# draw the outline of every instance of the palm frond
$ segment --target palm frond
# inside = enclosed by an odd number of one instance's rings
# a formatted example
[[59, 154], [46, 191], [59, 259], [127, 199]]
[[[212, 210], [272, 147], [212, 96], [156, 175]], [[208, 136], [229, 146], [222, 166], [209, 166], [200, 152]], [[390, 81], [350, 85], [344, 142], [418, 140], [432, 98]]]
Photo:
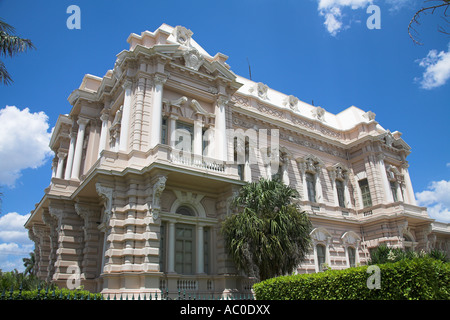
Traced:
[[15, 28], [4, 21], [0, 17], [0, 31], [2, 31], [8, 33], [14, 34], [15, 32]]
[[1, 60], [0, 62], [0, 82], [3, 82], [3, 84], [8, 85], [12, 83], [13, 81], [6, 68], [3, 62]]
[[19, 38], [21, 37], [11, 35], [3, 31], [0, 31], [0, 55], [12, 57], [16, 55], [29, 49], [34, 49], [35, 47], [31, 41], [31, 40], [27, 39]]

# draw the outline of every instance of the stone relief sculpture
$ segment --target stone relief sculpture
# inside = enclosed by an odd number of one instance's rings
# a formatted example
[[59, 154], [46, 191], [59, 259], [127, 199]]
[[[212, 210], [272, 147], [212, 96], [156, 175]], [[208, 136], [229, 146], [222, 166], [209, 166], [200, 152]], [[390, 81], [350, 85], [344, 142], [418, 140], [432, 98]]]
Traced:
[[160, 176], [156, 182], [153, 187], [153, 194], [151, 207], [151, 211], [154, 219], [158, 219], [161, 210], [160, 203], [161, 196], [163, 191], [164, 191], [167, 178], [166, 176]]
[[112, 188], [103, 186], [99, 183], [96, 183], [96, 190], [99, 195], [103, 200], [104, 201], [104, 205], [105, 213], [110, 214], [112, 213], [112, 206], [113, 190]]
[[298, 105], [299, 99], [296, 97], [292, 95], [287, 96], [284, 102], [284, 105], [289, 107], [292, 110], [298, 112]]
[[182, 26], [178, 26], [174, 28], [173, 34], [175, 37], [177, 42], [181, 44], [189, 47], [190, 45], [190, 40], [193, 34], [194, 33], [190, 30]]
[[196, 71], [198, 71], [200, 67], [204, 62], [205, 61], [201, 54], [195, 49], [193, 48], [189, 50], [188, 50], [183, 53], [183, 55], [185, 62], [185, 66]]
[[267, 97], [268, 90], [268, 86], [260, 82], [258, 83], [257, 83], [255, 87], [251, 87], [249, 90], [252, 94], [256, 89], [256, 93], [260, 99], [268, 100], [268, 95]]
[[321, 107], [316, 107], [311, 111], [314, 117], [315, 118], [320, 121], [323, 122], [325, 121], [325, 117], [324, 119], [325, 113], [325, 109], [324, 109]]

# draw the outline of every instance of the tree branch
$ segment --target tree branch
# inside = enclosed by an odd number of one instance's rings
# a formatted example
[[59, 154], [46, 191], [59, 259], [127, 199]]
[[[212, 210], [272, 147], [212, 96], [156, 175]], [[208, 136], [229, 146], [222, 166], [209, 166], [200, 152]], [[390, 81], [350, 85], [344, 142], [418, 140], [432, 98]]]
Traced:
[[[450, 5], [450, 0], [442, 0], [444, 3], [437, 5], [426, 7], [424, 7], [417, 11], [409, 23], [408, 28], [408, 34], [415, 44], [422, 45], [424, 44], [420, 42], [413, 36], [412, 31], [417, 34], [417, 31], [414, 29], [413, 24], [415, 24], [420, 25], [419, 20], [420, 16], [423, 12], [425, 14], [431, 10], [431, 14], [434, 14], [435, 10], [439, 8], [445, 7], [444, 13], [444, 17], [446, 17], [447, 17], [447, 11]], [[448, 21], [444, 18], [444, 19], [448, 24]], [[440, 28], [441, 30], [445, 30], [441, 27]], [[443, 33], [448, 34], [448, 33], [444, 31]]]

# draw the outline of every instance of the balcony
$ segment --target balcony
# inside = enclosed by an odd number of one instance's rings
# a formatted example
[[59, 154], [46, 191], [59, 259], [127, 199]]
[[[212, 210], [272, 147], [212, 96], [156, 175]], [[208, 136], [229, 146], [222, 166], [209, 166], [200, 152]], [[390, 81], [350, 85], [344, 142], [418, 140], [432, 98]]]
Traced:
[[81, 176], [81, 181], [85, 179], [96, 169], [111, 171], [117, 171], [121, 172], [125, 170], [144, 170], [152, 165], [176, 167], [176, 171], [194, 171], [197, 173], [223, 177], [231, 179], [240, 180], [237, 164], [224, 162], [218, 159], [199, 155], [174, 149], [168, 145], [160, 144], [147, 152], [132, 150], [127, 154], [122, 152], [115, 152], [107, 150], [102, 151], [101, 156], [87, 172]]
[[425, 207], [421, 207], [413, 205], [408, 204], [403, 202], [395, 202], [387, 204], [380, 204], [373, 206], [357, 210], [357, 217], [364, 220], [371, 219], [382, 216], [405, 216], [411, 219], [416, 220], [432, 220], [429, 216]]

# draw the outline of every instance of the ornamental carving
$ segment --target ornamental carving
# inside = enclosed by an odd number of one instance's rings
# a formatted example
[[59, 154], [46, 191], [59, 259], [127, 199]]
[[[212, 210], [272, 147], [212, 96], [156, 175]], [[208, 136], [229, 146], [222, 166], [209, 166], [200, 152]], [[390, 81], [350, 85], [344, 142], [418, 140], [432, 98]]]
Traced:
[[167, 177], [165, 176], [160, 176], [153, 186], [153, 194], [151, 207], [151, 211], [154, 219], [158, 219], [161, 211], [160, 201], [163, 190], [164, 191], [167, 179]]
[[325, 120], [324, 118], [325, 114], [325, 110], [323, 108], [319, 107], [316, 107], [312, 110], [311, 110], [313, 117], [322, 122], [326, 121]]
[[233, 102], [241, 106], [249, 107], [250, 106], [249, 99], [241, 96], [236, 95], [232, 95], [231, 98], [232, 102]]
[[292, 95], [290, 95], [285, 99], [284, 104], [286, 106], [287, 106], [292, 110], [296, 112], [298, 112], [298, 105], [299, 99], [296, 97]]
[[344, 181], [347, 181], [349, 177], [348, 171], [347, 167], [339, 163], [338, 163], [333, 166], [327, 168], [327, 171], [328, 169], [332, 181], [336, 180], [336, 179]]
[[251, 87], [249, 90], [252, 94], [255, 90], [258, 97], [265, 100], [268, 100], [268, 86], [260, 82], [258, 83], [257, 83], [255, 87]]
[[177, 42], [185, 46], [189, 47], [190, 45], [190, 41], [193, 34], [194, 33], [190, 30], [182, 26], [178, 26], [174, 28], [173, 33], [174, 36]]
[[[312, 141], [305, 139], [305, 137], [301, 137], [285, 133], [280, 129], [279, 134], [280, 139], [294, 143], [298, 145], [329, 154], [339, 158], [346, 159], [347, 157], [346, 153], [336, 148], [329, 147], [325, 145], [318, 144]], [[253, 129], [257, 128], [256, 124], [252, 122], [248, 119], [242, 119], [233, 114], [233, 124], [240, 127], [248, 129], [253, 128]]]
[[103, 186], [99, 183], [96, 183], [96, 190], [99, 195], [103, 200], [104, 203], [105, 213], [110, 214], [112, 213], [112, 206], [113, 190], [112, 188]]
[[268, 114], [272, 116], [275, 116], [279, 118], [284, 119], [285, 117], [284, 113], [282, 110], [278, 110], [274, 108], [269, 107], [269, 106], [263, 104], [257, 103], [257, 110], [264, 113]]
[[201, 54], [195, 49], [193, 48], [189, 50], [188, 50], [183, 53], [183, 55], [185, 62], [185, 66], [196, 71], [198, 71], [200, 67], [204, 62], [205, 61]]
[[365, 113], [364, 112], [363, 117], [370, 121], [375, 120], [375, 118], [376, 114], [371, 111], [369, 111]]

